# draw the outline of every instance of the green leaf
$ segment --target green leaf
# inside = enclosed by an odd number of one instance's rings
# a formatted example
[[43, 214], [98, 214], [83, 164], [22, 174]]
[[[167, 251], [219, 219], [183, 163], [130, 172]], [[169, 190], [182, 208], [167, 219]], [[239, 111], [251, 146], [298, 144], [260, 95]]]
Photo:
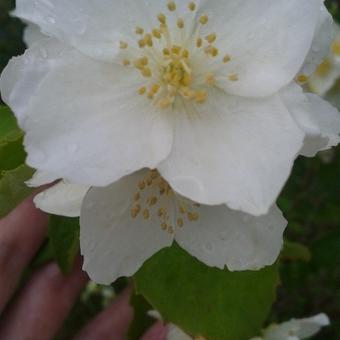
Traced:
[[209, 267], [192, 257], [178, 246], [174, 245], [161, 251], [146, 262], [134, 277], [136, 292], [143, 295], [155, 309], [159, 311], [164, 319], [175, 324], [193, 336], [203, 336], [210, 340], [246, 340], [259, 333], [268, 314], [275, 297], [275, 291], [279, 281], [277, 264], [259, 271], [230, 272]]
[[23, 135], [22, 131], [19, 128], [17, 124], [15, 116], [13, 114], [8, 107], [4, 106], [0, 106], [0, 144], [3, 144], [9, 142], [14, 141], [22, 137]]
[[0, 144], [0, 170], [2, 171], [7, 170], [11, 170], [16, 168], [22, 164], [25, 163], [26, 155], [23, 145], [23, 140], [24, 139], [20, 138], [18, 140], [4, 144]]
[[300, 261], [309, 262], [311, 259], [311, 253], [309, 249], [305, 246], [301, 244], [293, 242], [287, 241], [286, 242], [285, 240], [283, 249], [281, 253], [281, 259], [285, 260]]
[[131, 340], [140, 339], [145, 332], [155, 321], [155, 320], [146, 313], [152, 309], [149, 303], [145, 300], [143, 296], [134, 294], [131, 295], [130, 304], [134, 311], [134, 316], [129, 328], [128, 337]]
[[325, 269], [330, 268], [334, 269], [338, 267], [340, 262], [340, 251], [339, 253], [340, 245], [340, 230], [335, 230], [324, 237], [318, 240], [311, 246], [313, 257], [313, 266], [320, 269], [321, 268]]
[[26, 165], [22, 165], [15, 169], [2, 172], [2, 176], [0, 179], [0, 218], [4, 217], [32, 192], [32, 188], [28, 188], [24, 182], [32, 177], [34, 171]]
[[54, 256], [62, 272], [66, 274], [72, 270], [74, 263], [74, 261], [79, 249], [79, 218], [70, 218], [54, 215], [50, 215], [49, 220], [49, 228], [48, 235], [52, 250], [53, 250]]
[[0, 171], [8, 170], [12, 170], [20, 166], [25, 162], [26, 154], [24, 150], [23, 143], [23, 134], [16, 124], [16, 120], [14, 116], [8, 108], [4, 106], [0, 106]]

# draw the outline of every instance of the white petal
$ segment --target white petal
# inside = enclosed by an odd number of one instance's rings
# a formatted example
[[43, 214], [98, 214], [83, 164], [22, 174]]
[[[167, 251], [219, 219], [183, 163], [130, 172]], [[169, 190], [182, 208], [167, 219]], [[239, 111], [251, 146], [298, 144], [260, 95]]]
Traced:
[[332, 17], [323, 3], [321, 5], [319, 17], [312, 45], [303, 67], [299, 73], [306, 75], [311, 75], [315, 70], [318, 65], [329, 55], [330, 51], [330, 46], [332, 41], [334, 37], [334, 30], [333, 21]]
[[156, 112], [150, 102], [137, 93], [141, 81], [133, 70], [119, 65], [98, 62], [83, 56], [75, 50], [56, 43], [50, 40], [40, 40], [21, 57], [12, 60], [2, 75], [0, 82], [3, 98], [15, 113], [21, 126], [26, 133], [24, 142], [28, 156], [27, 163], [34, 168], [53, 173], [74, 183], [103, 186], [108, 184], [127, 174], [144, 167], [154, 168], [167, 156], [171, 148], [173, 129], [166, 112]]
[[304, 133], [298, 128], [279, 98], [275, 96], [265, 99], [246, 99], [217, 92], [209, 97], [207, 103], [202, 106], [196, 106], [190, 119], [182, 112], [178, 114], [173, 149], [168, 159], [161, 163], [159, 169], [163, 176], [178, 193], [195, 201], [205, 204], [219, 204], [226, 203], [230, 208], [258, 215], [265, 214], [275, 201], [290, 173], [295, 158], [302, 146]]
[[38, 40], [46, 38], [46, 36], [42, 34], [40, 29], [37, 25], [29, 23], [25, 29], [23, 39], [27, 46], [31, 46]]
[[303, 93], [302, 89], [296, 85], [293, 84], [284, 91], [282, 93], [282, 97], [287, 107], [298, 124], [305, 132], [306, 134], [304, 145], [300, 153], [305, 156], [312, 157], [319, 151], [328, 149], [333, 146], [337, 145], [340, 141], [340, 114], [337, 109], [333, 107], [328, 103], [316, 95], [308, 93]]
[[81, 185], [73, 184], [63, 181], [61, 181], [50, 188], [46, 190], [35, 196], [34, 201], [36, 207], [48, 213], [58, 215], [69, 217], [79, 217], [82, 203], [84, 198], [90, 187]]
[[[60, 0], [56, 1], [46, 0], [17, 0], [14, 14], [19, 17], [39, 25], [45, 34], [55, 37], [64, 42], [77, 48], [81, 51], [89, 56], [105, 60], [112, 60], [119, 49], [119, 40], [129, 40], [136, 36], [134, 32], [136, 26], [140, 26], [149, 31], [158, 24], [157, 15], [161, 12], [165, 12], [167, 1], [163, 0], [140, 1], [136, 0], [103, 0], [99, 1], [85, 0]], [[178, 7], [183, 7], [187, 4], [183, 4]]]
[[25, 182], [28, 187], [38, 187], [46, 184], [50, 184], [60, 178], [59, 177], [53, 174], [37, 170], [39, 171], [36, 171], [31, 179]]
[[331, 64], [333, 62], [329, 59], [325, 59], [323, 66], [330, 69], [318, 72], [318, 69], [308, 80], [308, 85], [311, 91], [321, 96], [325, 96], [326, 93], [334, 86], [336, 82], [340, 77], [340, 65]]
[[[316, 70], [308, 80], [308, 85], [312, 92], [316, 93], [323, 96], [332, 88], [340, 76], [340, 60], [339, 56], [333, 50], [336, 46], [340, 44], [340, 27], [336, 25], [336, 33], [335, 38], [333, 42], [331, 51], [329, 53], [320, 64]], [[323, 38], [326, 39], [326, 37]]]
[[36, 92], [39, 87], [41, 80], [51, 69], [51, 65], [46, 62], [46, 50], [43, 44], [48, 43], [48, 49], [55, 47], [55, 52], [59, 53], [63, 50], [62, 46], [51, 41], [45, 40], [43, 41], [45, 42], [39, 41], [36, 48], [28, 49], [23, 56], [12, 58], [9, 63], [0, 75], [0, 85], [1, 95], [3, 99], [11, 108], [14, 112], [20, 124], [24, 121], [25, 116], [29, 102]]
[[272, 208], [268, 214], [260, 217], [256, 217], [236, 211], [230, 209], [223, 205], [210, 207], [202, 205], [198, 210], [199, 214], [199, 219], [191, 224], [185, 226], [176, 232], [176, 240], [179, 244], [183, 248], [201, 261], [210, 266], [214, 266], [222, 269], [226, 266], [230, 271], [253, 270], [257, 270], [265, 266], [273, 264], [276, 260], [280, 252], [283, 240], [282, 236], [287, 223], [278, 208]]
[[130, 210], [134, 194], [138, 188], [138, 184], [145, 174], [144, 170], [136, 174], [126, 177], [106, 188], [94, 188], [90, 190], [84, 201], [81, 213], [80, 224], [81, 230], [80, 235], [81, 251], [84, 256], [84, 268], [92, 279], [98, 283], [109, 284], [121, 276], [130, 276], [136, 272], [148, 258], [161, 249], [172, 244], [173, 238], [170, 234], [161, 230], [158, 218], [145, 220], [139, 216], [133, 220], [130, 214]]
[[316, 27], [319, 19], [321, 0], [253, 0], [231, 1], [207, 0], [199, 12], [208, 14], [210, 19], [206, 29], [218, 33], [218, 45], [221, 55], [227, 54], [231, 56], [231, 62], [225, 65], [225, 72], [238, 74], [239, 81], [235, 82], [225, 81], [219, 84], [229, 93], [245, 96], [266, 96], [274, 93], [292, 81], [302, 66], [310, 49]]
[[309, 338], [319, 332], [322, 327], [329, 325], [329, 320], [326, 314], [319, 314], [313, 317], [301, 319], [293, 319], [279, 325], [273, 325], [269, 327], [264, 331], [263, 338], [265, 340], [284, 340], [297, 339], [297, 340]]
[[180, 328], [173, 324], [169, 324], [168, 326], [167, 324], [167, 331], [166, 340], [192, 340], [193, 338], [188, 335], [180, 329]]

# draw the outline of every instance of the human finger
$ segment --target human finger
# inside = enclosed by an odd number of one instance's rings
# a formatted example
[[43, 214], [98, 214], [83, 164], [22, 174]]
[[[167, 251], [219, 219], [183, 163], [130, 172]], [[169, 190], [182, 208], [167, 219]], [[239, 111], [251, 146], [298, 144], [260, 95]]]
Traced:
[[0, 325], [0, 339], [13, 340], [28, 340], [32, 339], [46, 340], [51, 339], [58, 331], [73, 305], [77, 297], [87, 280], [87, 276], [82, 272], [80, 261], [77, 261], [74, 270], [69, 275], [65, 276], [61, 273], [56, 263], [49, 264], [34, 274], [13, 303], [6, 314], [1, 320]]
[[30, 261], [40, 246], [46, 236], [47, 228], [47, 215], [34, 207], [33, 195], [24, 201], [6, 217], [0, 220], [0, 308], [0, 315], [4, 308], [15, 288], [24, 268]]

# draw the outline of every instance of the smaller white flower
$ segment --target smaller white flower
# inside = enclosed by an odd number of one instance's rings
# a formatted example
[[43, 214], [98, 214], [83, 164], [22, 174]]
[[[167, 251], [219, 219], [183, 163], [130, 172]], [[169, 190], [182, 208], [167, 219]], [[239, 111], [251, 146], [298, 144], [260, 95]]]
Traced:
[[308, 85], [311, 90], [321, 96], [325, 96], [328, 91], [333, 87], [340, 76], [340, 27], [337, 25], [337, 33], [336, 37], [331, 46], [331, 50], [329, 55], [318, 67], [312, 76], [308, 79]]
[[[185, 250], [207, 265], [223, 269], [226, 265], [229, 270], [257, 270], [274, 262], [279, 254], [282, 246], [282, 236], [287, 223], [279, 209], [275, 205], [267, 215], [258, 217], [229, 209], [226, 205], [214, 206], [200, 205], [185, 198], [175, 192], [156, 170], [143, 170], [104, 188], [92, 188], [62, 180], [36, 196], [33, 201], [37, 207], [47, 213], [70, 217], [80, 217], [80, 236], [81, 250], [84, 257], [84, 268], [92, 279], [98, 283], [109, 284], [121, 276], [132, 276], [147, 259], [163, 248], [169, 246], [175, 241]], [[33, 188], [57, 181], [57, 176], [38, 170], [27, 184]]]
[[322, 327], [330, 325], [329, 318], [324, 314], [319, 314], [309, 318], [297, 319], [293, 319], [278, 325], [271, 325], [263, 331], [262, 337], [250, 339], [253, 340], [295, 340], [306, 339], [318, 333]]
[[[260, 337], [255, 337], [249, 340], [299, 340], [306, 339], [318, 333], [322, 327], [330, 325], [329, 318], [323, 313], [309, 318], [297, 319], [291, 319], [291, 320], [278, 325], [270, 325], [267, 329], [263, 330], [263, 335]], [[200, 337], [193, 338], [181, 330], [180, 328], [173, 324], [169, 324], [167, 334], [166, 340], [203, 340], [204, 338]], [[161, 320], [161, 315], [156, 311], [151, 311], [147, 314], [157, 319]]]
[[201, 205], [183, 197], [174, 191], [156, 170], [144, 170], [128, 176], [105, 188], [91, 188], [87, 194], [82, 205], [80, 220], [80, 233], [81, 251], [84, 256], [84, 268], [92, 279], [98, 283], [109, 284], [121, 276], [132, 276], [146, 260], [164, 247], [169, 247], [175, 241], [190, 254], [207, 265], [223, 269], [226, 265], [229, 270], [256, 270], [273, 263], [279, 254], [282, 244], [282, 235], [287, 223], [277, 207], [272, 207], [267, 215], [258, 217], [232, 210], [225, 205], [213, 206]]
[[[142, 170], [119, 181], [108, 187], [100, 188], [79, 185], [62, 180], [36, 196], [33, 201], [37, 207], [48, 213], [70, 217], [80, 216], [80, 234], [81, 250], [84, 257], [84, 268], [92, 279], [98, 283], [109, 284], [121, 276], [132, 276], [147, 259], [163, 248], [169, 246], [175, 241], [184, 249], [206, 265], [217, 267], [223, 269], [226, 265], [229, 270], [257, 270], [274, 262], [279, 254], [282, 246], [282, 235], [287, 224], [277, 206], [272, 207], [267, 215], [257, 217], [241, 212], [229, 209], [226, 205], [214, 206], [200, 205], [177, 194], [159, 174], [156, 170]], [[35, 187], [50, 183], [58, 179], [53, 175], [38, 170], [31, 180], [26, 183], [30, 186]]]

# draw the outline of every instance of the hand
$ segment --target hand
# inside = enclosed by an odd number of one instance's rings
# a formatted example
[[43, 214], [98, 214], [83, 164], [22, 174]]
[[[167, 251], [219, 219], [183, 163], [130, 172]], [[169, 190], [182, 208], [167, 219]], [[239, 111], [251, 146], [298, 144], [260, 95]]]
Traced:
[[[35, 208], [31, 197], [22, 202], [12, 213], [0, 221], [0, 340], [43, 340], [53, 339], [73, 305], [75, 300], [88, 280], [86, 274], [81, 271], [81, 261], [78, 259], [72, 272], [67, 276], [63, 276], [55, 263], [48, 264], [34, 273], [29, 279], [27, 283], [16, 295], [14, 302], [10, 300], [25, 268], [39, 248], [46, 236], [47, 228], [47, 216]], [[104, 339], [125, 340], [129, 325], [133, 317], [133, 311], [129, 304], [130, 288], [128, 288], [114, 300], [112, 304], [79, 332], [75, 339], [80, 340], [95, 340]], [[166, 328], [158, 321], [143, 337], [142, 340], [165, 340]]]

